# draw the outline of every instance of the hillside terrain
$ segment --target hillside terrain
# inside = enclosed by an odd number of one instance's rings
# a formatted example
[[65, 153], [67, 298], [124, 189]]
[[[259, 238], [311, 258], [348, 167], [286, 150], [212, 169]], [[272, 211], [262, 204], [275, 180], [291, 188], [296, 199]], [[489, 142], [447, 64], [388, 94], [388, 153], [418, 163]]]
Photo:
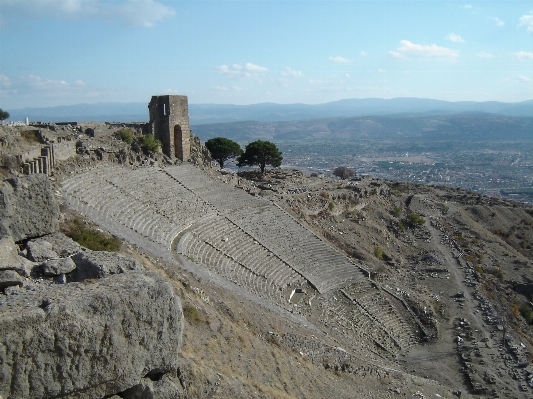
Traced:
[[192, 127], [195, 134], [204, 140], [214, 137], [221, 136], [240, 141], [252, 141], [259, 138], [281, 141], [331, 140], [340, 141], [365, 139], [380, 140], [394, 140], [417, 139], [426, 141], [451, 140], [531, 140], [531, 133], [533, 129], [533, 117], [507, 117], [496, 115], [462, 114], [446, 115], [412, 115], [363, 116], [348, 118], [330, 118], [269, 122], [245, 121], [211, 124], [196, 125]]
[[[120, 250], [171, 283], [182, 304], [185, 323], [177, 375], [186, 397], [303, 397], [390, 398], [413, 397], [529, 397], [533, 387], [532, 351], [533, 239], [533, 207], [511, 201], [485, 197], [468, 191], [440, 186], [427, 186], [367, 178], [348, 181], [306, 175], [293, 169], [272, 170], [262, 175], [253, 171], [235, 173], [206, 166], [172, 165], [166, 159], [145, 159], [116, 138], [112, 128], [93, 139], [85, 137], [79, 155], [59, 164], [53, 176], [62, 195], [62, 223], [80, 218], [124, 239]], [[14, 130], [5, 135], [4, 158], [30, 144]], [[105, 147], [113, 152], [104, 157], [94, 155]], [[4, 175], [15, 171], [3, 163]]]

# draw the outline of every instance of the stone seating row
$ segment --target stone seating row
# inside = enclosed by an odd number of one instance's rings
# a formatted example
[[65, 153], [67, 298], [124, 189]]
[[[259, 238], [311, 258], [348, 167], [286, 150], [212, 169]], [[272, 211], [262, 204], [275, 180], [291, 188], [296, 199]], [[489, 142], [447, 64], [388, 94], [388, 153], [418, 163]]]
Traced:
[[224, 184], [213, 180], [194, 167], [181, 165], [177, 167], [167, 168], [165, 171], [201, 196], [205, 200], [215, 206], [220, 213], [226, 214], [229, 219], [244, 230], [248, 232], [264, 245], [310, 280], [313, 285], [322, 292], [338, 287], [348, 281], [361, 278], [362, 274], [359, 269], [344, 256], [326, 244], [307, 229], [266, 200], [254, 197]]
[[381, 325], [382, 324], [385, 328], [395, 339], [403, 349], [405, 349], [413, 345], [416, 341], [412, 329], [385, 296], [386, 294], [382, 291], [376, 291], [373, 293], [362, 297], [358, 299], [358, 303], [375, 316]]
[[200, 197], [214, 206], [221, 212], [224, 213], [232, 210], [257, 206], [262, 204], [264, 200], [251, 196], [242, 190], [236, 189], [221, 182], [215, 180], [206, 175], [200, 170], [190, 165], [182, 165], [175, 167], [171, 167], [164, 169], [167, 173], [186, 187], [193, 191]]
[[[255, 273], [272, 281], [276, 285], [282, 288], [286, 286], [302, 279], [301, 276], [296, 273], [285, 263], [242, 230], [223, 217], [215, 219], [211, 219], [202, 224], [192, 227], [192, 235], [198, 240], [216, 249], [230, 258], [244, 265]], [[186, 245], [184, 250], [187, 251]]]
[[[202, 245], [206, 245], [214, 248], [229, 258], [251, 270], [256, 274], [267, 279], [282, 289], [288, 285], [300, 282], [304, 279], [296, 273], [287, 265], [251, 237], [230, 222], [224, 218], [219, 218], [191, 229], [191, 233], [195, 240]], [[191, 252], [186, 243], [182, 243], [182, 251], [185, 253]]]
[[[76, 202], [87, 212], [87, 207], [97, 210], [106, 216], [115, 220], [143, 236], [168, 247], [177, 234], [197, 219], [214, 212], [214, 208], [210, 207], [185, 188], [174, 193], [176, 201], [165, 201], [154, 199], [154, 193], [158, 193], [157, 186], [145, 185], [140, 185], [133, 190], [125, 184], [123, 189], [118, 187], [111, 181], [118, 175], [123, 175], [122, 179], [129, 183], [135, 182], [137, 175], [148, 176], [154, 181], [158, 175], [165, 176], [167, 175], [153, 168], [141, 168], [133, 170], [120, 167], [111, 167], [103, 170], [85, 172], [63, 182], [63, 191], [68, 194], [70, 198], [77, 197], [80, 201]], [[180, 198], [181, 192], [185, 192], [189, 196], [189, 201], [185, 202]], [[173, 187], [180, 187], [175, 182], [171, 181]], [[168, 194], [169, 199], [174, 195]]]
[[182, 242], [183, 254], [187, 256], [190, 260], [196, 262], [221, 275], [253, 293], [283, 306], [286, 301], [282, 297], [282, 288], [263, 276], [259, 275], [215, 248], [198, 239], [191, 233], [185, 235]]
[[312, 284], [316, 286], [319, 291], [324, 292], [342, 285], [347, 281], [362, 279], [363, 275], [360, 270], [343, 255], [328, 245], [306, 228], [274, 206], [268, 205], [250, 212], [246, 210], [240, 210], [227, 215], [229, 219], [263, 243], [271, 250], [288, 263], [296, 270], [310, 280]]
[[400, 350], [399, 346], [383, 328], [384, 327], [380, 325], [362, 309], [354, 303], [346, 305], [338, 304], [327, 308], [329, 322], [329, 326], [334, 327], [334, 323], [338, 325], [342, 333], [348, 338], [371, 347], [377, 347], [382, 349], [395, 356]]

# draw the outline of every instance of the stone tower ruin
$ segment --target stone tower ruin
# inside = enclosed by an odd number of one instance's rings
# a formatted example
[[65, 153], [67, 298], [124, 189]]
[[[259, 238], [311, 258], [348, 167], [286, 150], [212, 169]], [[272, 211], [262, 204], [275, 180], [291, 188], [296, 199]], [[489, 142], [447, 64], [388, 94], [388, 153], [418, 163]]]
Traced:
[[151, 100], [148, 106], [149, 112], [151, 129], [156, 139], [160, 140], [162, 144], [162, 149], [165, 154], [173, 159], [177, 158], [183, 161], [188, 161], [190, 157], [190, 138], [191, 134], [189, 125], [188, 106], [188, 100], [187, 96], [175, 95], [164, 95], [162, 96], [152, 96]]

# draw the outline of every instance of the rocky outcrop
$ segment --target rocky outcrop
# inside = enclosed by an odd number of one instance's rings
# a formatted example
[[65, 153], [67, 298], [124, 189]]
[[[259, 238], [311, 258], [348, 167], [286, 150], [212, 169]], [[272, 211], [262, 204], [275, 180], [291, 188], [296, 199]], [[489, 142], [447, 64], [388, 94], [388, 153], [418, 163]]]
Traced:
[[139, 263], [135, 260], [116, 253], [104, 252], [86, 250], [71, 257], [77, 268], [68, 276], [71, 281], [82, 281], [86, 279], [102, 278], [107, 275], [122, 273], [133, 270], [141, 270], [142, 268]]
[[183, 325], [183, 316], [181, 306], [170, 285], [153, 272], [145, 271], [137, 261], [116, 253], [89, 251], [57, 231], [58, 210], [50, 184], [45, 176], [34, 175], [5, 181], [0, 190], [0, 275], [0, 399], [29, 398], [73, 398], [84, 399], [109, 398], [116, 394], [123, 398], [179, 398], [183, 396], [176, 372]]
[[79, 398], [100, 398], [123, 391], [140, 383], [143, 377], [156, 374], [162, 375], [177, 368], [178, 352], [181, 343], [182, 315], [179, 299], [173, 294], [171, 287], [154, 273], [140, 271], [107, 276], [95, 282], [47, 285], [41, 284], [32, 284], [0, 299], [2, 314], [0, 321], [0, 395], [6, 398], [51, 398], [68, 395]]
[[4, 181], [0, 188], [0, 219], [9, 232], [14, 241], [19, 241], [24, 239], [37, 237], [52, 233], [58, 230], [58, 224], [59, 208], [52, 189], [51, 184], [47, 177], [43, 173], [30, 176], [12, 178]]

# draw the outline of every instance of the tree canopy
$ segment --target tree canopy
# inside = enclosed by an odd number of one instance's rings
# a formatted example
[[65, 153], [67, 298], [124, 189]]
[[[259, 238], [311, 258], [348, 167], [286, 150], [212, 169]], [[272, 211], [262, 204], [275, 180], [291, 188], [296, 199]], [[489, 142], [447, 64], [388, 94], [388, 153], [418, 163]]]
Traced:
[[352, 170], [344, 166], [342, 166], [335, 168], [333, 171], [333, 175], [340, 177], [343, 181], [344, 180], [351, 177], [355, 175], [355, 172]]
[[225, 138], [221, 137], [217, 137], [207, 140], [205, 143], [205, 145], [210, 152], [213, 159], [219, 163], [221, 169], [224, 167], [224, 163], [229, 159], [236, 157], [242, 154], [243, 152], [239, 144], [232, 140]]
[[243, 154], [238, 157], [237, 162], [237, 167], [248, 166], [259, 166], [262, 174], [264, 172], [266, 165], [270, 165], [274, 167], [279, 167], [283, 159], [280, 152], [275, 144], [271, 142], [262, 140], [257, 140], [247, 145]]
[[2, 121], [9, 118], [9, 116], [10, 116], [8, 112], [1, 109], [0, 110], [0, 121]]

